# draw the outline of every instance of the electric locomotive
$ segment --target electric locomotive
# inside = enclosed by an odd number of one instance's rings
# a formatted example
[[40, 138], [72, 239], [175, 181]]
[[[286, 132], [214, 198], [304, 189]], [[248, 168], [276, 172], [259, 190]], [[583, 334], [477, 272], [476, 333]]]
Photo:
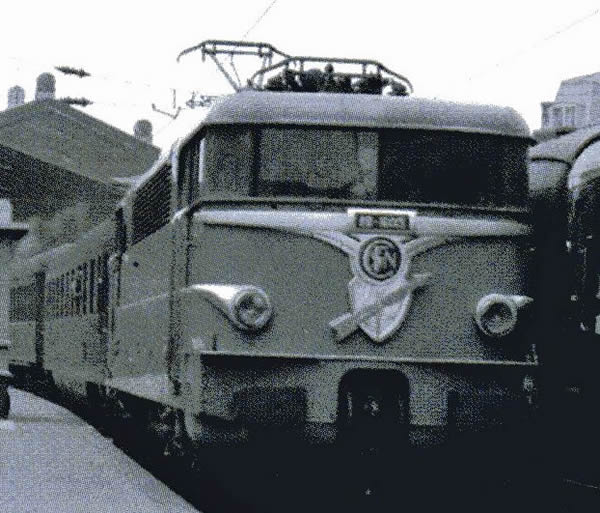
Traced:
[[[68, 252], [70, 264], [49, 257], [43, 271], [23, 271], [28, 277], [16, 276], [14, 295], [21, 285], [40, 291], [38, 280], [45, 280], [45, 300], [22, 328], [16, 316], [11, 322], [15, 337], [30, 345], [24, 361], [43, 366], [70, 389], [116, 404], [156, 425], [169, 425], [172, 437], [182, 436], [198, 444], [241, 441], [264, 429], [290, 430], [312, 441], [328, 443], [355, 431], [377, 437], [380, 425], [396, 441], [407, 446], [436, 446], [457, 435], [517, 425], [535, 411], [538, 374], [538, 328], [531, 316], [535, 297], [532, 279], [535, 262], [527, 188], [526, 153], [531, 141], [525, 121], [513, 109], [451, 103], [410, 97], [411, 82], [374, 61], [287, 56], [262, 43], [208, 41], [196, 47], [216, 61], [221, 54], [252, 53], [266, 61], [244, 88], [216, 102], [200, 125], [171, 149], [121, 202], [110, 224], [110, 237], [92, 236]], [[48, 355], [63, 342], [70, 348], [42, 362], [38, 352]], [[311, 62], [323, 69], [306, 69]]]

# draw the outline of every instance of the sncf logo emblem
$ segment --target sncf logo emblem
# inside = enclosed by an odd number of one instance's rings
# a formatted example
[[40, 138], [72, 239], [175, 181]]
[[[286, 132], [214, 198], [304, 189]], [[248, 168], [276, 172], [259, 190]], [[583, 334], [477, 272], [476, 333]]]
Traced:
[[336, 341], [342, 341], [360, 329], [375, 342], [381, 343], [397, 331], [407, 317], [415, 291], [426, 286], [432, 274], [428, 272], [413, 272], [413, 263], [416, 257], [432, 249], [450, 242], [451, 238], [436, 236], [423, 236], [415, 238], [405, 235], [373, 236], [369, 234], [357, 234], [349, 235], [338, 232], [319, 232], [312, 235], [339, 248], [349, 256], [351, 270], [354, 278], [348, 283], [349, 303], [349, 311], [328, 322]]
[[399, 248], [391, 240], [384, 238], [376, 238], [368, 242], [360, 251], [360, 264], [363, 271], [371, 278], [381, 281], [385, 280], [395, 275], [400, 268], [401, 260], [401, 254]]

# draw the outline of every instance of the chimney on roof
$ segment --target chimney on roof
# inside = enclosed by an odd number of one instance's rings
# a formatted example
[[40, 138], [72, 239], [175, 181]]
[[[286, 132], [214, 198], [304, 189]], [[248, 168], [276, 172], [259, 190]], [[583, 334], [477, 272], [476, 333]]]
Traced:
[[152, 130], [152, 126], [151, 122], [145, 119], [142, 119], [137, 121], [134, 125], [133, 131], [136, 138], [148, 143], [152, 144], [153, 137]]
[[7, 108], [10, 109], [18, 106], [24, 104], [25, 92], [23, 88], [17, 85], [15, 85], [8, 90], [8, 95]]
[[55, 99], [55, 77], [50, 73], [42, 73], [37, 77], [35, 99], [36, 101], [50, 99]]

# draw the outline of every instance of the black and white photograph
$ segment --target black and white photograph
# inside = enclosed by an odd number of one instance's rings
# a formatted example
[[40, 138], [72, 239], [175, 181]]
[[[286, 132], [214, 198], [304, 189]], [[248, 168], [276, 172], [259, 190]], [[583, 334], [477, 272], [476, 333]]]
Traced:
[[561, 2], [385, 1], [379, 3], [270, 0], [204, 2], [26, 1], [1, 5], [0, 100], [0, 513], [308, 513], [469, 512], [585, 513], [600, 511], [600, 59], [600, 1]]

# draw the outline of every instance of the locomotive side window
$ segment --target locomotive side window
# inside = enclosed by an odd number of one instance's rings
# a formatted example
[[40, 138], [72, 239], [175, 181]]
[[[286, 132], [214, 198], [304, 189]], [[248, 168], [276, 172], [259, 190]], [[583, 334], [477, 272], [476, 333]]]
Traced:
[[178, 180], [178, 202], [179, 208], [191, 203], [199, 197], [202, 184], [204, 180], [204, 168], [205, 148], [206, 142], [203, 137], [194, 137], [184, 148], [181, 153]]
[[251, 194], [252, 178], [252, 168], [254, 160], [254, 151], [253, 136], [250, 130], [244, 127], [236, 127], [226, 126], [212, 128], [205, 136], [206, 143], [203, 152], [205, 159], [205, 166], [203, 170], [204, 181], [200, 192], [214, 193], [230, 195], [246, 196]]

